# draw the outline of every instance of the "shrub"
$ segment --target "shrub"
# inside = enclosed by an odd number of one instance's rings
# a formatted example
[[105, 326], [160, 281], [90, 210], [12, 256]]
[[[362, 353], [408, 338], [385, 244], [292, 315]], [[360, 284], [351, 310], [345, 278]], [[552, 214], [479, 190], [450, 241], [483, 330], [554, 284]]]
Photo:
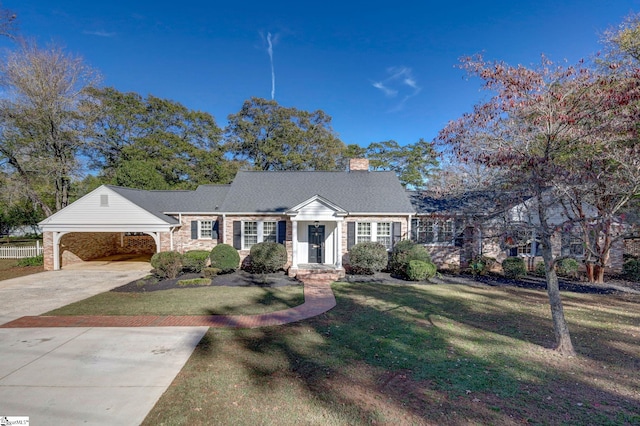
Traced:
[[21, 267], [36, 266], [42, 266], [44, 262], [43, 261], [44, 258], [42, 254], [38, 256], [31, 257], [19, 259], [17, 262], [17, 266]]
[[191, 279], [179, 280], [177, 283], [178, 286], [186, 287], [187, 286], [207, 286], [211, 284], [211, 279], [209, 278], [195, 278]]
[[152, 257], [150, 263], [155, 270], [155, 274], [162, 278], [166, 278], [171, 279], [176, 278], [182, 269], [182, 259], [183, 257], [180, 253], [173, 251], [155, 253]]
[[623, 272], [625, 276], [629, 279], [633, 281], [640, 282], [640, 259], [636, 258], [629, 258], [623, 265]]
[[285, 245], [273, 242], [261, 242], [263, 243], [254, 244], [250, 250], [250, 259], [249, 268], [252, 272], [259, 273], [271, 273], [283, 269], [287, 261], [287, 253]]
[[525, 263], [523, 259], [519, 257], [507, 257], [502, 263], [502, 267], [504, 274], [507, 278], [520, 278], [526, 276], [527, 271]]
[[205, 278], [212, 278], [222, 273], [222, 270], [218, 268], [210, 267], [206, 267], [205, 269], [204, 267], [202, 272]]
[[377, 242], [364, 242], [352, 246], [349, 252], [349, 263], [353, 272], [367, 274], [372, 274], [376, 272], [379, 272], [387, 266], [388, 260], [388, 254], [385, 246]]
[[233, 272], [239, 267], [240, 261], [240, 257], [236, 249], [230, 245], [226, 244], [217, 244], [211, 251], [210, 255], [211, 263], [211, 267], [219, 269], [223, 273]]
[[191, 250], [183, 254], [183, 269], [190, 272], [199, 273], [206, 267], [209, 258], [210, 252], [205, 250]]
[[546, 270], [544, 262], [539, 262], [535, 264], [534, 271], [534, 275], [542, 277], [546, 275]]
[[474, 276], [484, 275], [491, 270], [496, 263], [497, 262], [495, 258], [484, 256], [475, 256], [470, 263], [470, 267], [471, 271]]
[[391, 258], [389, 265], [390, 272], [397, 275], [406, 277], [407, 266], [411, 260], [419, 260], [427, 263], [431, 263], [431, 258], [426, 248], [409, 240], [403, 240], [396, 243], [392, 251]]
[[575, 258], [566, 257], [557, 260], [555, 265], [557, 274], [561, 276], [576, 277], [578, 271], [579, 265], [578, 261]]
[[437, 271], [436, 265], [430, 262], [425, 262], [418, 260], [411, 260], [407, 266], [406, 275], [410, 281], [423, 281], [434, 277]]

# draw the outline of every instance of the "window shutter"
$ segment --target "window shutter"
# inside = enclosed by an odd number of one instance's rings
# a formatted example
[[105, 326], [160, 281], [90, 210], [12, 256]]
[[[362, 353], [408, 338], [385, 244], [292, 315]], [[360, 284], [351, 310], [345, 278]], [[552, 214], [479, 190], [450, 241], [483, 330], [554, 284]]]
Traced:
[[280, 221], [278, 221], [278, 229], [277, 234], [278, 232], [278, 238], [277, 242], [281, 244], [284, 244], [286, 239], [286, 228], [287, 222], [284, 220]]
[[411, 219], [411, 240], [414, 242], [418, 242], [418, 230], [420, 221], [416, 218], [412, 218], [414, 219]]
[[240, 221], [234, 221], [233, 224], [233, 247], [239, 251], [242, 247], [242, 222]]
[[464, 239], [465, 233], [463, 220], [458, 219], [455, 221], [454, 232], [454, 246], [457, 247], [463, 247], [464, 245]]
[[198, 221], [191, 221], [191, 239], [198, 239]]
[[217, 240], [219, 237], [219, 223], [217, 220], [212, 223], [212, 239]]
[[354, 222], [348, 222], [347, 225], [347, 250], [350, 250], [353, 245], [355, 245], [356, 235], [355, 236], [356, 232], [355, 226], [356, 228], [356, 223]]
[[402, 226], [401, 222], [393, 222], [392, 225], [392, 248], [398, 242], [402, 239]]

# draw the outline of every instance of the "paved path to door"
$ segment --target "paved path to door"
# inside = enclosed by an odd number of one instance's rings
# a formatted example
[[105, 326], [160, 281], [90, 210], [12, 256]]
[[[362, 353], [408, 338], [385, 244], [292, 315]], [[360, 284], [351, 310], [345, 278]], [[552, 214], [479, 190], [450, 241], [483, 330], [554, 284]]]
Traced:
[[250, 328], [281, 325], [306, 319], [319, 315], [331, 309], [337, 304], [329, 282], [312, 281], [304, 283], [304, 294], [305, 300], [303, 304], [290, 309], [259, 315], [198, 316], [153, 316], [149, 315], [141, 316], [25, 316], [1, 325], [0, 328], [68, 327], [152, 327], [203, 326], [219, 328]]

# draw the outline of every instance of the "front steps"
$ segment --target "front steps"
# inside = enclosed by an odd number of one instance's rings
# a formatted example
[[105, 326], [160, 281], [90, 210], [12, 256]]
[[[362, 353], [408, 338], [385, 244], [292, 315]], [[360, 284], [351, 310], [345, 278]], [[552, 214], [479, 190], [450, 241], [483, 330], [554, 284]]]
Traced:
[[317, 265], [320, 267], [308, 267], [305, 265], [300, 267], [295, 271], [290, 271], [290, 276], [294, 272], [295, 278], [304, 283], [329, 283], [337, 281], [345, 276], [345, 272], [343, 268], [338, 269], [331, 267], [327, 267], [324, 265]]

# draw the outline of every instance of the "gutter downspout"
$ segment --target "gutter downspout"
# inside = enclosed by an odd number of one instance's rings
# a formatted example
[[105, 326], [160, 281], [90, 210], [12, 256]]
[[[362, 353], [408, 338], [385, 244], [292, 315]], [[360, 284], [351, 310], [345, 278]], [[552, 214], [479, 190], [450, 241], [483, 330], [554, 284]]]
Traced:
[[223, 212], [221, 216], [222, 218], [222, 225], [220, 230], [219, 231], [219, 239], [224, 245], [225, 241], [225, 236], [226, 218], [226, 214], [224, 213]]

